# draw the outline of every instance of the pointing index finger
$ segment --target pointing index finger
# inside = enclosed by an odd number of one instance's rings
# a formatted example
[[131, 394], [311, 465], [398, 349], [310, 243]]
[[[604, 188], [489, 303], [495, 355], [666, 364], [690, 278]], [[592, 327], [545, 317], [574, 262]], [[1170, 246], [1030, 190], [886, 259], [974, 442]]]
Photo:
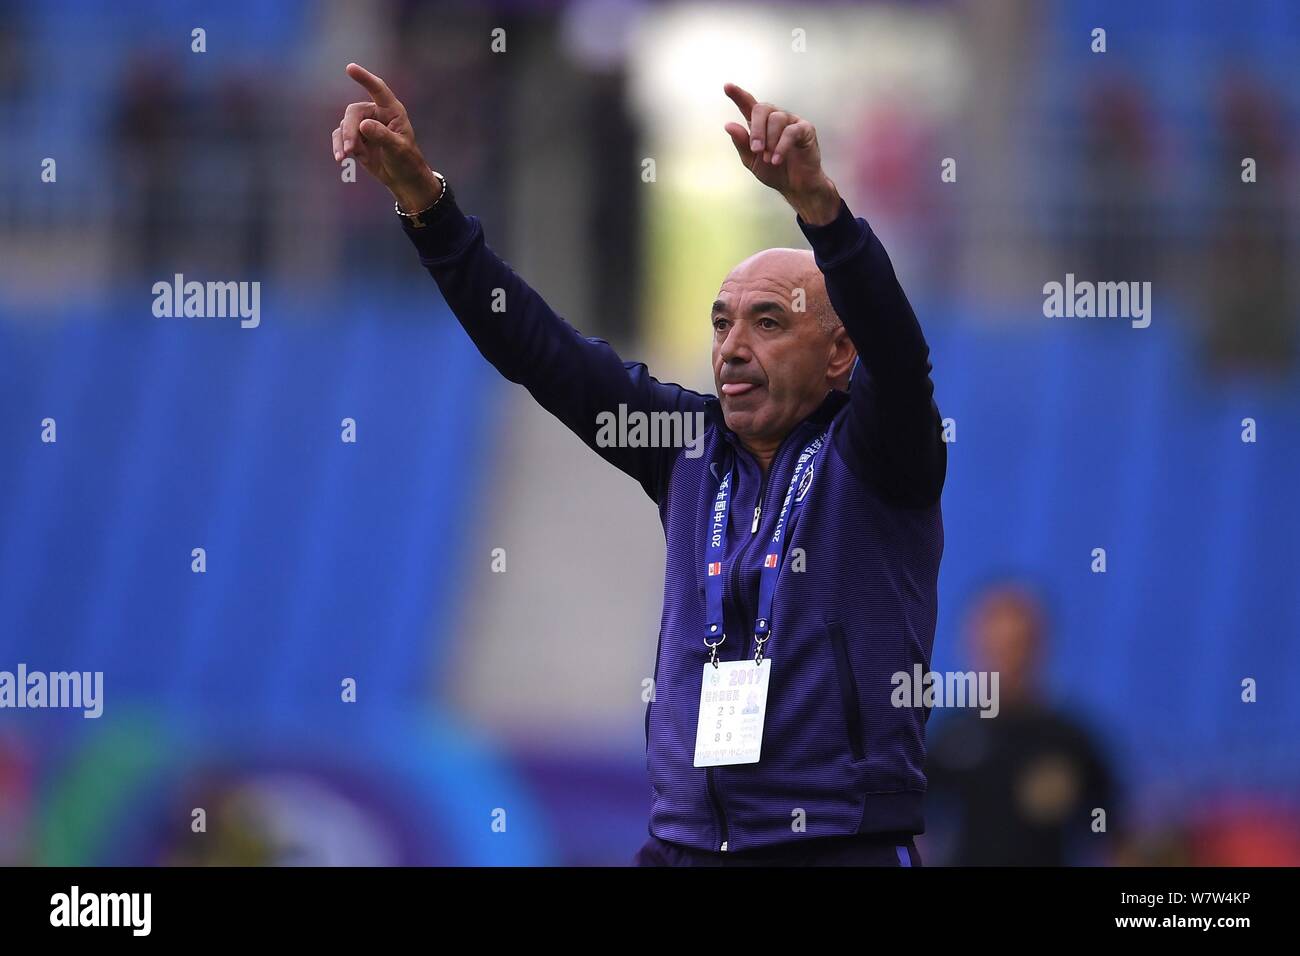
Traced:
[[734, 83], [725, 83], [724, 92], [737, 106], [746, 120], [750, 120], [753, 107], [756, 103], [755, 97], [745, 90]]
[[382, 107], [398, 107], [398, 102], [391, 90], [381, 78], [355, 63], [349, 63], [346, 69], [347, 74], [366, 89], [375, 104]]

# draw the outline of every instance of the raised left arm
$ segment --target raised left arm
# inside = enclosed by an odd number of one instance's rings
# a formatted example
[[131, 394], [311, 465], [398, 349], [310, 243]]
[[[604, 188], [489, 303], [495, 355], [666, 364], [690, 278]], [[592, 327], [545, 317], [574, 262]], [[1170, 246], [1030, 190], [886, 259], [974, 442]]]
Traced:
[[742, 162], [758, 181], [779, 192], [797, 213], [797, 222], [813, 249], [831, 304], [856, 348], [861, 363], [850, 388], [851, 404], [837, 444], [849, 465], [886, 499], [908, 507], [926, 507], [938, 501], [946, 474], [946, 452], [939, 413], [934, 402], [928, 344], [882, 244], [863, 218], [855, 218], [823, 169], [815, 128], [810, 122], [771, 104], [757, 102], [751, 94], [732, 83], [723, 88], [748, 122], [725, 125]]

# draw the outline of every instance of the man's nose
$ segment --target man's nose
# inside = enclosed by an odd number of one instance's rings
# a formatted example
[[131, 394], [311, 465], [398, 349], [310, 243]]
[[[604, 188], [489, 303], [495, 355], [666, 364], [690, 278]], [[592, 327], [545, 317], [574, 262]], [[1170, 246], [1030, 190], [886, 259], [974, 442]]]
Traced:
[[735, 323], [730, 328], [720, 347], [720, 356], [724, 362], [733, 362], [746, 363], [752, 359], [752, 354], [748, 340], [748, 336], [743, 327], [743, 323]]

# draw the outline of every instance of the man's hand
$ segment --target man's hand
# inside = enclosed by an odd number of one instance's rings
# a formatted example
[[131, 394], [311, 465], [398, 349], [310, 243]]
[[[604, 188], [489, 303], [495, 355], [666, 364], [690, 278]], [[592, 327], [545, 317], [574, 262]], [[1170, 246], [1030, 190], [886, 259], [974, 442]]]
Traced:
[[371, 100], [349, 104], [338, 127], [332, 134], [333, 155], [337, 163], [354, 156], [367, 171], [389, 189], [403, 212], [414, 213], [425, 209], [438, 199], [441, 193], [441, 183], [433, 174], [416, 144], [413, 130], [405, 109], [382, 79], [355, 63], [349, 63], [346, 69], [347, 74], [362, 86]]
[[809, 225], [824, 225], [834, 220], [839, 210], [840, 198], [835, 185], [823, 172], [815, 128], [811, 123], [770, 104], [757, 102], [751, 94], [733, 83], [724, 85], [724, 93], [736, 104], [748, 125], [732, 122], [725, 126], [743, 163], [761, 183], [778, 191]]

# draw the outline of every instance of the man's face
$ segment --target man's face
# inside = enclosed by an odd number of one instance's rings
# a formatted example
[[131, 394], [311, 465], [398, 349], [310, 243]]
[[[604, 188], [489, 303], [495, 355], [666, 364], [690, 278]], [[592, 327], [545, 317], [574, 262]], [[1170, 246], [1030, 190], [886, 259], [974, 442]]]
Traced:
[[[716, 385], [727, 426], [748, 444], [776, 445], [800, 421], [817, 408], [852, 362], [852, 348], [843, 329], [829, 333], [817, 319], [825, 300], [825, 286], [810, 252], [790, 249], [775, 249], [762, 252], [741, 263], [725, 278], [712, 309], [713, 329], [712, 362]], [[794, 310], [799, 298], [803, 300], [803, 311]]]
[[1002, 696], [1008, 699], [1018, 699], [1032, 693], [1037, 683], [1037, 673], [1042, 641], [1042, 613], [1032, 598], [1014, 589], [998, 589], [986, 595], [970, 613], [967, 624], [969, 644], [979, 669], [999, 672]]

